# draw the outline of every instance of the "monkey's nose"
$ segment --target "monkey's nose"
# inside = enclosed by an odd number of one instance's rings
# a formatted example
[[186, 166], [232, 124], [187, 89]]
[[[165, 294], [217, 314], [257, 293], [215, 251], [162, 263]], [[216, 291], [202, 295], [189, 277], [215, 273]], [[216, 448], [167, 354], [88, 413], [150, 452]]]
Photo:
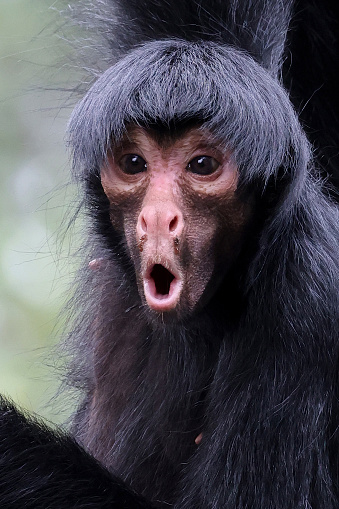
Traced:
[[146, 234], [148, 238], [153, 237], [163, 236], [180, 237], [184, 224], [183, 217], [180, 209], [172, 204], [171, 205], [164, 203], [160, 206], [154, 206], [150, 205], [143, 207], [137, 222], [137, 234], [139, 238]]

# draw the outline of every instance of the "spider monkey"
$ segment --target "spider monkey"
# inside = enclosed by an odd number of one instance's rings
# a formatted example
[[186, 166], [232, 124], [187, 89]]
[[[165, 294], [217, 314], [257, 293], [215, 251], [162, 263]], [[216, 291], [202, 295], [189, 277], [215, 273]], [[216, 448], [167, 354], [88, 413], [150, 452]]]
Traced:
[[335, 186], [338, 181], [338, 103], [335, 77], [338, 70], [338, 6], [333, 2], [265, 0], [104, 0], [78, 3], [80, 24], [103, 37], [99, 50], [111, 63], [74, 108], [68, 129], [75, 175], [82, 187], [88, 223], [87, 250], [77, 284], [74, 319], [68, 337], [74, 355], [68, 380], [82, 390], [70, 434], [51, 430], [2, 399], [0, 417], [0, 504], [6, 508], [93, 508], [146, 509], [172, 507], [178, 509], [336, 509], [339, 505], [338, 478], [338, 371], [338, 215]]

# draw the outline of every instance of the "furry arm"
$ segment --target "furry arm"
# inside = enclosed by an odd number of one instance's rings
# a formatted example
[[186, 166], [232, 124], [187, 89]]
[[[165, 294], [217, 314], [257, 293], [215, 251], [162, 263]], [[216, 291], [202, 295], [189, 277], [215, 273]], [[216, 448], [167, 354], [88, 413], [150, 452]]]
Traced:
[[137, 509], [151, 509], [151, 506], [140, 497], [136, 495], [122, 482], [113, 476], [95, 460], [91, 457], [71, 438], [58, 431], [53, 431], [40, 422], [34, 421], [19, 413], [11, 403], [0, 397], [0, 504], [2, 508], [48, 509], [73, 508], [80, 509], [84, 508]]

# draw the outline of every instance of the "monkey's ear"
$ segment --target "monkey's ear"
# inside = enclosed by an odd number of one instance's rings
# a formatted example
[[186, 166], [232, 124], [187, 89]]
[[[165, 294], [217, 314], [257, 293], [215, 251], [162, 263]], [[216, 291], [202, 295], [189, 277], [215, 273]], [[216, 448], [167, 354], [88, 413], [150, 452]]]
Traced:
[[278, 170], [275, 175], [272, 175], [267, 181], [264, 186], [264, 188], [261, 192], [261, 201], [265, 207], [268, 211], [273, 208], [281, 202], [282, 197], [288, 192], [287, 190], [291, 184], [291, 178], [290, 174], [286, 170], [286, 168], [282, 166]]
[[134, 493], [120, 480], [112, 475], [87, 453], [71, 438], [59, 431], [53, 431], [40, 422], [28, 418], [21, 413], [10, 403], [0, 396], [0, 507], [13, 508], [42, 509], [47, 507], [51, 509], [59, 509], [63, 507], [82, 509], [99, 508], [122, 509], [151, 509], [151, 505]]

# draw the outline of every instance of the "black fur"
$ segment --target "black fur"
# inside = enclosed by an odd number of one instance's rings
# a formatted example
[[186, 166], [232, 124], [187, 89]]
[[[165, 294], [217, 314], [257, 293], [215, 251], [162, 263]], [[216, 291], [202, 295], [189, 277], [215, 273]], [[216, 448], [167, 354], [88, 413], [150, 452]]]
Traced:
[[1, 477], [0, 481], [1, 491], [1, 508], [34, 509], [55, 509], [68, 508], [87, 509], [94, 508], [149, 509], [150, 505], [145, 503], [142, 498], [131, 492], [121, 480], [115, 478], [92, 457], [85, 453], [75, 442], [72, 438], [63, 434], [59, 431], [53, 433], [45, 425], [26, 417], [18, 412], [10, 403], [0, 397], [0, 428], [1, 446], [0, 465]]
[[[337, 91], [337, 78], [339, 70], [338, 50], [339, 46], [339, 4], [334, 0], [325, 0], [321, 2], [313, 0], [296, 0], [294, 7], [294, 13], [288, 34], [283, 71], [283, 81], [290, 93], [291, 100], [298, 112], [302, 124], [314, 146], [317, 164], [321, 168], [323, 175], [329, 174], [334, 185], [339, 189], [339, 133], [338, 129], [339, 113], [339, 97]], [[334, 191], [334, 196], [338, 199], [338, 194]]]
[[[26, 420], [4, 403], [0, 432], [0, 452], [3, 456], [0, 495], [8, 507], [46, 507], [150, 507], [122, 482], [156, 506], [186, 509], [330, 509], [339, 508], [338, 389], [338, 308], [338, 210], [326, 193], [316, 171], [321, 163], [332, 175], [337, 166], [323, 164], [337, 140], [337, 103], [317, 102], [314, 74], [300, 75], [292, 59], [286, 60], [290, 46], [302, 62], [304, 48], [299, 39], [307, 19], [317, 35], [308, 35], [317, 46], [319, 37], [328, 40], [317, 2], [264, 1], [216, 1], [102, 0], [78, 3], [82, 8], [81, 23], [102, 34], [112, 66], [107, 69], [75, 108], [69, 128], [76, 177], [84, 187], [89, 223], [87, 254], [75, 301], [75, 315], [69, 338], [75, 363], [70, 367], [69, 383], [84, 391], [72, 426], [75, 437], [96, 459], [83, 452], [73, 440]], [[134, 271], [121, 235], [111, 225], [107, 200], [98, 174], [108, 148], [119, 140], [130, 123], [171, 131], [194, 122], [209, 128], [234, 154], [240, 171], [239, 193], [255, 193], [256, 209], [242, 253], [209, 302], [191, 317], [173, 324], [156, 324], [149, 320], [137, 292]], [[309, 101], [314, 111], [300, 112], [301, 117], [313, 130], [309, 138], [320, 146], [314, 161], [311, 147], [290, 101], [298, 105]], [[336, 40], [336, 9], [326, 3], [332, 37]], [[90, 271], [86, 265], [93, 257], [99, 260], [96, 270]], [[320, 74], [323, 68], [321, 54], [315, 64]], [[198, 447], [193, 441], [202, 431], [204, 437]], [[320, 117], [321, 136], [313, 132]], [[289, 86], [290, 98], [281, 85], [282, 79]], [[96, 460], [124, 481], [110, 475]], [[333, 86], [331, 71], [323, 70]]]

